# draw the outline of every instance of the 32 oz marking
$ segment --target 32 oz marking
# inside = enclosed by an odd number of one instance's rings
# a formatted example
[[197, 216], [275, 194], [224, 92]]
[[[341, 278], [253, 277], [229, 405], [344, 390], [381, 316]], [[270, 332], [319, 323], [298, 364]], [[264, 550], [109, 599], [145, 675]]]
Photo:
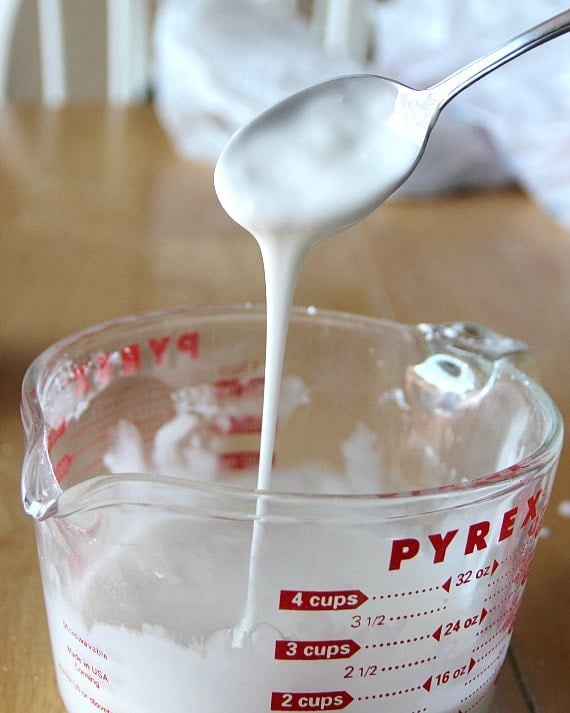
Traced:
[[463, 572], [458, 573], [455, 584], [455, 586], [460, 586], [468, 584], [474, 580], [479, 580], [484, 577], [489, 576], [491, 572], [491, 564], [486, 566], [475, 571], [471, 570], [467, 570]]

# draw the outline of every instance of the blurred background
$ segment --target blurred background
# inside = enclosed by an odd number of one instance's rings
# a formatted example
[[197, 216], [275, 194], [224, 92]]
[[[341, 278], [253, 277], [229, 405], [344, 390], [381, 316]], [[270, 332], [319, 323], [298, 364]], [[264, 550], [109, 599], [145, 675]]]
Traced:
[[[96, 101], [111, 87], [111, 102], [154, 101], [161, 122], [181, 155], [212, 164], [232, 132], [267, 106], [298, 89], [338, 74], [365, 72], [382, 74], [419, 88], [428, 86], [514, 35], [567, 8], [566, 0], [522, 0], [514, 4], [488, 0], [112, 0], [3, 0], [4, 28], [0, 33], [0, 60], [4, 53], [4, 95], [12, 101], [31, 101], [41, 95], [40, 46], [38, 39], [39, 10], [62, 14], [67, 96], [74, 101]], [[419, 197], [460, 190], [516, 183], [532, 195], [555, 220], [570, 226], [570, 36], [563, 37], [536, 49], [469, 88], [445, 109], [418, 170], [396, 196]], [[109, 58], [113, 50], [129, 67], [128, 78], [118, 78]], [[125, 33], [117, 38], [112, 23], [122, 23]], [[61, 102], [56, 90], [48, 104], [56, 105]]]

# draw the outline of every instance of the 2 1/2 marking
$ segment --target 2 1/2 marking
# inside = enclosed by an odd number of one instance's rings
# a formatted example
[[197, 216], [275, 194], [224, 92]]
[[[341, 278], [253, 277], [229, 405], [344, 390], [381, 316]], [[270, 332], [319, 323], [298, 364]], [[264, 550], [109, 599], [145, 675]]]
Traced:
[[376, 676], [378, 672], [378, 665], [372, 665], [364, 667], [357, 667], [350, 665], [345, 667], [345, 671], [344, 676], [345, 679], [360, 678], [367, 678]]

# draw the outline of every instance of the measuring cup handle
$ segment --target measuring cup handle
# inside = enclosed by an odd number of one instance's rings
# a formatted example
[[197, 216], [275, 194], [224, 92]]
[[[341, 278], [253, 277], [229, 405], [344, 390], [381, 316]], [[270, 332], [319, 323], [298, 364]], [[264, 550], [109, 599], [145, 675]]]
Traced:
[[466, 353], [478, 355], [492, 362], [504, 360], [509, 362], [532, 377], [536, 379], [538, 369], [536, 359], [526, 343], [503, 335], [477, 323], [467, 322], [452, 322], [439, 324], [421, 324], [417, 327], [425, 336], [427, 345], [433, 345], [437, 351], [444, 351], [457, 354]]

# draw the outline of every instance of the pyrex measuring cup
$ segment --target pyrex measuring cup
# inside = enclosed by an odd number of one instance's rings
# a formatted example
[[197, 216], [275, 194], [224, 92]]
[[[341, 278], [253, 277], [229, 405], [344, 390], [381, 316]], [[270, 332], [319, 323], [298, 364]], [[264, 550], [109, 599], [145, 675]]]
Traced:
[[[59, 688], [68, 713], [268, 713], [274, 711], [328, 711], [422, 713], [488, 712], [493, 690], [507, 647], [549, 495], [561, 444], [561, 419], [546, 393], [510, 362], [525, 355], [519, 344], [479, 328], [459, 324], [406, 326], [350, 315], [296, 309], [291, 320], [276, 444], [272, 493], [255, 493], [262, 397], [265, 315], [261, 308], [237, 307], [175, 310], [123, 319], [88, 330], [53, 346], [34, 362], [24, 380], [23, 412], [27, 443], [23, 477], [24, 507], [35, 519], [46, 605]], [[246, 607], [252, 625], [243, 630]]]

